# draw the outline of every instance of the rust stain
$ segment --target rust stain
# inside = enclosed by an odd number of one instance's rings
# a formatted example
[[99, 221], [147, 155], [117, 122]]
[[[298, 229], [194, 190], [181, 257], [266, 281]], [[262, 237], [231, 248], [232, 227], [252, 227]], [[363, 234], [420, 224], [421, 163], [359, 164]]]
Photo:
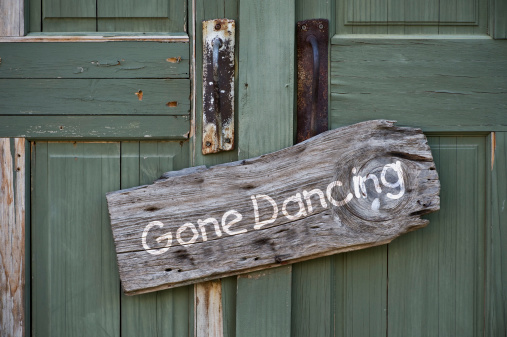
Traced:
[[204, 126], [203, 131], [203, 139], [202, 143], [203, 145], [202, 150], [202, 154], [205, 155], [206, 154], [218, 152], [218, 142], [216, 129], [216, 125], [209, 123]]
[[168, 102], [167, 101], [166, 106], [171, 107], [176, 107], [178, 106], [178, 102], [176, 101], [170, 101], [172, 102]]
[[13, 178], [12, 177], [10, 168], [12, 167], [12, 162], [10, 148], [10, 139], [6, 138], [1, 140], [0, 156], [2, 167], [1, 172], [2, 176], [1, 178], [2, 180], [1, 187], [5, 194], [5, 197], [6, 205], [11, 205], [13, 201], [13, 198], [11, 186]]
[[134, 94], [137, 96], [138, 96], [139, 101], [142, 101], [143, 97], [143, 91], [141, 90], [137, 90], [139, 91]]
[[497, 133], [493, 132], [491, 134], [491, 170], [493, 170], [494, 166], [495, 157], [496, 143], [496, 134]]
[[296, 30], [297, 62], [297, 144], [318, 134], [328, 130], [328, 71], [327, 73], [328, 55], [329, 25], [328, 20], [322, 19], [298, 21]]
[[179, 56], [180, 57], [175, 57], [167, 58], [166, 61], [170, 63], [180, 63], [182, 58]]
[[[203, 62], [205, 65], [203, 68], [203, 127], [202, 154], [216, 153], [222, 151], [228, 151], [234, 149], [234, 72], [235, 68], [234, 55], [234, 48], [235, 24], [234, 20], [224, 19], [216, 19], [203, 22]], [[216, 47], [217, 38], [219, 41], [219, 48], [217, 53]]]

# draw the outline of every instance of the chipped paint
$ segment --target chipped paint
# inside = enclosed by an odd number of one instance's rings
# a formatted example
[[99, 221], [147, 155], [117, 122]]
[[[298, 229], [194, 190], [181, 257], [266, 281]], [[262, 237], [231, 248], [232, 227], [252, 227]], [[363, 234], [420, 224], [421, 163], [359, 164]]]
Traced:
[[167, 58], [166, 61], [170, 63], [180, 63], [182, 59], [180, 55], [179, 57], [175, 57]]
[[134, 94], [138, 97], [139, 102], [140, 101], [142, 101], [143, 97], [143, 91], [141, 90], [137, 90], [139, 91]]
[[235, 35], [235, 24], [234, 20], [222, 19], [216, 19], [203, 22], [203, 127], [202, 154], [216, 153], [222, 151], [228, 151], [234, 149], [234, 84], [235, 62], [234, 57]]
[[176, 107], [178, 106], [178, 102], [176, 101], [170, 101], [172, 102], [168, 102], [167, 101], [166, 106], [171, 107]]

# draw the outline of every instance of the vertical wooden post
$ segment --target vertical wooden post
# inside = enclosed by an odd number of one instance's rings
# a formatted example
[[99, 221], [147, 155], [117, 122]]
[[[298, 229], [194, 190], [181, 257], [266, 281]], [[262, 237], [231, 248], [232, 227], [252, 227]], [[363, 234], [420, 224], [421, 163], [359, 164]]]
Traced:
[[24, 337], [24, 326], [25, 322], [24, 311], [25, 257], [25, 138], [0, 138], [0, 175], [1, 179], [0, 198], [0, 316], [0, 336]]
[[218, 337], [223, 336], [223, 325], [221, 280], [215, 280], [196, 284], [194, 289], [195, 293], [194, 297], [196, 302], [195, 305], [196, 321], [195, 336], [205, 336]]
[[[202, 121], [202, 73], [203, 67], [202, 42], [202, 21], [220, 18], [225, 18], [237, 20], [237, 0], [229, 0], [211, 1], [205, 0], [192, 0], [192, 33], [193, 52], [195, 63], [193, 70], [193, 95], [192, 142], [192, 166], [210, 165], [237, 160], [237, 150], [205, 156], [201, 155], [202, 133], [202, 123], [197, 121]], [[231, 328], [224, 324], [223, 316], [228, 314], [227, 310], [232, 310], [228, 307], [222, 308], [222, 283], [220, 279], [215, 281], [197, 283], [194, 288], [194, 296], [195, 326], [194, 333], [196, 337], [224, 337]], [[229, 292], [236, 287], [229, 286], [224, 290]]]
[[[291, 0], [272, 1], [268, 0], [251, 1], [247, 0], [239, 0], [239, 45], [238, 116], [238, 159], [244, 159], [275, 151], [293, 145], [294, 135], [294, 91], [295, 5]], [[275, 269], [238, 276], [237, 291], [236, 336], [275, 336], [279, 337], [290, 336], [292, 266], [284, 266]]]
[[23, 36], [25, 32], [24, 5], [24, 0], [2, 0], [0, 3], [0, 37], [14, 37]]
[[488, 173], [488, 199], [486, 253], [486, 294], [485, 305], [486, 317], [485, 336], [502, 336], [507, 334], [507, 258], [507, 213], [506, 209], [507, 191], [507, 132], [497, 132], [490, 135], [490, 169]]

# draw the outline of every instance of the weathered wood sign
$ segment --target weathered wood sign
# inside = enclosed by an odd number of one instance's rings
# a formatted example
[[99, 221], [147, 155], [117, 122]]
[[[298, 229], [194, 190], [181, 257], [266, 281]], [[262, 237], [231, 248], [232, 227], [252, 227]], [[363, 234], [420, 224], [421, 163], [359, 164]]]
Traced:
[[365, 122], [326, 132], [289, 148], [256, 158], [208, 168], [200, 167], [167, 173], [153, 184], [109, 193], [107, 197], [121, 280], [125, 293], [130, 295], [174, 287], [347, 251], [355, 250], [387, 243], [402, 234], [427, 225], [428, 221], [419, 216], [438, 210], [440, 185], [432, 156], [425, 137], [420, 129], [396, 127], [393, 122], [378, 120]]

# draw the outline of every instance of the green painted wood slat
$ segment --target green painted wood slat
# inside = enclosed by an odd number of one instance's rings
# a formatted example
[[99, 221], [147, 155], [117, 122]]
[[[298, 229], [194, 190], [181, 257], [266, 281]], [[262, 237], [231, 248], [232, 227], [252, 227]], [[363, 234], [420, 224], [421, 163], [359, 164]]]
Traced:
[[496, 131], [507, 130], [507, 121], [505, 117], [507, 109], [507, 59], [498, 56], [507, 54], [507, 42], [486, 40], [403, 40], [333, 39], [331, 67], [331, 124], [333, 128], [373, 118], [384, 118], [397, 121], [401, 125], [416, 125], [426, 131]]
[[187, 140], [190, 127], [189, 116], [127, 116], [123, 115], [113, 116], [43, 116], [39, 115], [9, 116], [0, 116], [0, 137], [19, 137], [43, 139], [95, 139], [99, 138], [103, 139], [162, 139]]
[[388, 336], [479, 336], [483, 334], [484, 296], [484, 222], [485, 168], [486, 164], [485, 147], [485, 137], [471, 137], [430, 137], [430, 143], [441, 182], [441, 210], [429, 216], [430, 222], [429, 226], [399, 238], [389, 245]]
[[[195, 17], [196, 31], [191, 34], [195, 34], [195, 50], [196, 48], [195, 61], [196, 66], [195, 73], [195, 132], [192, 136], [191, 144], [192, 162], [192, 166], [204, 165], [211, 166], [221, 163], [234, 161], [238, 160], [238, 156], [237, 145], [233, 151], [222, 152], [204, 156], [201, 151], [202, 137], [202, 74], [203, 69], [202, 62], [203, 57], [202, 54], [203, 43], [202, 30], [202, 21], [219, 18], [238, 19], [238, 1], [234, 0], [218, 0], [214, 1], [198, 0], [195, 3]], [[221, 279], [222, 291], [221, 290], [222, 311], [222, 328], [224, 337], [231, 337], [236, 336], [236, 296], [237, 286], [236, 277], [230, 277]], [[235, 54], [235, 62], [238, 62], [239, 39], [236, 39]], [[237, 112], [237, 106], [238, 88], [236, 84], [235, 89], [235, 107]], [[209, 299], [198, 299], [206, 301], [212, 298], [211, 296], [218, 297], [218, 295], [212, 292]], [[238, 83], [238, 73], [236, 70], [235, 77], [235, 83]], [[238, 116], [236, 112], [235, 117], [235, 125], [238, 125]], [[196, 287], [205, 286], [207, 284], [196, 285]], [[196, 317], [196, 320], [204, 318]]]
[[0, 78], [4, 79], [13, 78], [42, 78], [46, 79], [67, 78], [145, 78], [189, 78], [189, 43], [142, 42], [137, 42], [109, 42], [63, 43], [39, 42], [24, 43], [20, 42], [10, 43], [0, 43]]
[[[193, 336], [193, 288], [188, 286], [136, 296], [126, 296], [121, 293], [121, 324], [123, 337], [136, 336]], [[145, 184], [149, 184], [160, 177], [164, 172], [186, 168], [189, 163], [189, 143], [169, 142], [121, 142], [121, 188], [124, 189]]]
[[465, 0], [461, 1], [449, 0], [432, 0], [428, 1], [406, 0], [337, 0], [335, 16], [336, 24], [336, 34], [436, 34], [453, 34], [484, 35], [488, 33], [487, 21], [488, 9], [488, 0]]
[[97, 31], [105, 31], [150, 32], [187, 32], [187, 0], [178, 0], [162, 1], [158, 0], [138, 1], [121, 1], [117, 0], [109, 1], [99, 0], [97, 3]]
[[[292, 145], [294, 137], [293, 123], [294, 81], [294, 35], [295, 9], [292, 1], [253, 1], [239, 0], [240, 41], [239, 45], [238, 114], [238, 159], [253, 157]], [[292, 267], [286, 266], [259, 273], [244, 274], [238, 277], [236, 319], [236, 336], [274, 336], [281, 337], [290, 335], [291, 299], [291, 285]]]
[[34, 169], [35, 181], [34, 190], [33, 237], [37, 238], [33, 243], [32, 267], [32, 289], [33, 295], [32, 318], [33, 328], [37, 335], [58, 336], [120, 336], [119, 317], [120, 311], [118, 273], [105, 200], [105, 193], [119, 188], [120, 160], [120, 148], [118, 143], [50, 143], [38, 142], [35, 147], [35, 164]]
[[50, 32], [59, 31], [96, 31], [96, 1], [90, 0], [38, 0], [41, 2], [42, 12], [40, 13], [41, 17], [41, 30]]
[[493, 38], [498, 39], [507, 39], [507, 17], [505, 14], [507, 10], [507, 0], [491, 0], [489, 8], [489, 33]]
[[507, 133], [503, 132], [499, 132], [490, 136], [489, 143], [489, 151], [488, 197], [486, 251], [486, 292], [485, 303], [486, 307], [485, 322], [486, 336], [490, 337], [507, 335], [507, 258], [507, 214], [505, 210], [507, 197]]
[[336, 321], [335, 326], [336, 336], [385, 336], [386, 332], [387, 304], [386, 298], [387, 292], [387, 246], [380, 246], [363, 250], [334, 256], [335, 279], [334, 286], [336, 287], [335, 312]]
[[[80, 1], [74, 0], [70, 1], [54, 0], [30, 0], [30, 30], [48, 32], [83, 32], [106, 31], [149, 32], [186, 32], [186, 16], [187, 0], [160, 1], [154, 0], [139, 2], [124, 2], [102, 0], [96, 1]], [[40, 7], [42, 10], [37, 11]]]
[[184, 79], [153, 79], [149, 80], [141, 79], [78, 79], [0, 79], [0, 92], [9, 94], [0, 101], [0, 116], [5, 115], [181, 115], [189, 116], [190, 110], [190, 80]]
[[335, 299], [334, 268], [334, 257], [331, 256], [294, 264], [292, 270], [291, 321], [291, 336], [297, 337], [316, 336], [334, 336], [335, 328], [334, 329], [335, 322], [334, 307]]
[[236, 336], [240, 337], [247, 336], [256, 336], [275, 337], [290, 336], [291, 314], [291, 280], [292, 268], [286, 267], [281, 267], [272, 269], [240, 275], [238, 279], [236, 330]]

